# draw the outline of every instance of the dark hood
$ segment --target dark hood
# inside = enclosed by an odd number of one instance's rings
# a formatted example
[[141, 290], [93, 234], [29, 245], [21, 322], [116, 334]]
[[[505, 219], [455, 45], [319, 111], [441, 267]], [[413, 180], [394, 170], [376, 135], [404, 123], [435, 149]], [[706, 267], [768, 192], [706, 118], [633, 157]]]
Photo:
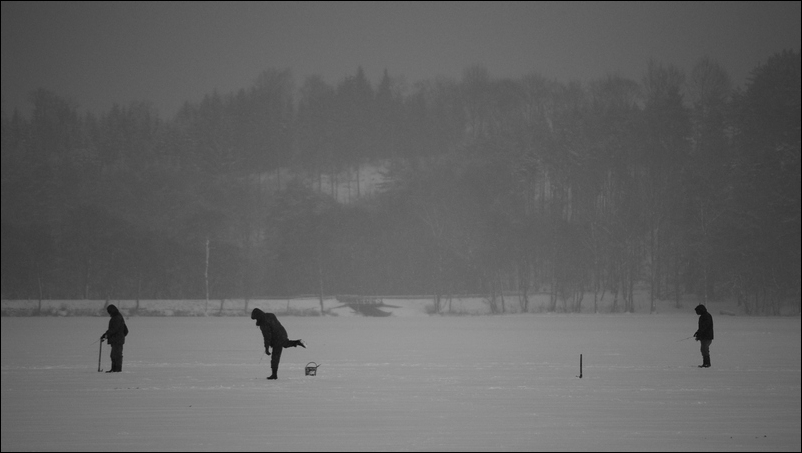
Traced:
[[699, 305], [695, 307], [695, 311], [697, 315], [701, 315], [707, 313], [707, 310], [705, 306], [700, 304], [701, 305]]
[[116, 306], [112, 304], [111, 304], [107, 306], [107, 311], [110, 316], [120, 315], [120, 312]]
[[261, 323], [264, 318], [265, 313], [261, 310], [258, 308], [254, 308], [252, 311], [251, 315], [251, 319], [256, 321], [256, 326], [261, 325]]

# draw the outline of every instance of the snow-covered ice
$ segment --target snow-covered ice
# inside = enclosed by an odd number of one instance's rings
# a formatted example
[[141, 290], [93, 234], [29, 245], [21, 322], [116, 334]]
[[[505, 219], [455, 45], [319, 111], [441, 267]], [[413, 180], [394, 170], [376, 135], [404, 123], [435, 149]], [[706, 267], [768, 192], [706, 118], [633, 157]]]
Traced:
[[[125, 317], [131, 331], [124, 349], [123, 373], [97, 373], [98, 344], [94, 342], [106, 328], [108, 317], [2, 317], [2, 450], [63, 450], [86, 451], [143, 450], [395, 450], [800, 451], [801, 318], [714, 316], [716, 337], [711, 347], [712, 369], [699, 369], [700, 349], [694, 340], [679, 341], [695, 332], [697, 319], [690, 309], [688, 315], [647, 315], [523, 314], [495, 316], [279, 317], [293, 339], [303, 338], [310, 347], [284, 350], [278, 381], [265, 380], [270, 371], [259, 331], [248, 317]], [[310, 361], [321, 364], [316, 376], [304, 376], [304, 366]], [[109, 369], [109, 346], [102, 346], [103, 369]], [[579, 354], [584, 358], [583, 378], [579, 380]]]

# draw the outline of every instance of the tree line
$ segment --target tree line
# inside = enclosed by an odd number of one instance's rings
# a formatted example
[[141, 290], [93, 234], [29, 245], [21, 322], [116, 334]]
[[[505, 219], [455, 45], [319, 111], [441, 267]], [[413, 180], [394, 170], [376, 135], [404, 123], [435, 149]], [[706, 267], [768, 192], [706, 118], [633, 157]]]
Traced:
[[[518, 292], [524, 312], [532, 293], [551, 294], [549, 310], [595, 310], [602, 297], [613, 297], [613, 310], [632, 311], [635, 288], [647, 288], [652, 302], [695, 294], [703, 300], [734, 298], [751, 313], [778, 313], [783, 303], [800, 301], [800, 52], [784, 51], [755, 67], [744, 88], [734, 89], [724, 68], [704, 57], [686, 74], [676, 66], [650, 61], [640, 81], [613, 75], [586, 83], [554, 81], [533, 73], [519, 78], [493, 78], [483, 66], [468, 67], [460, 80], [439, 78], [406, 86], [386, 73], [373, 87], [361, 70], [332, 86], [316, 75], [297, 86], [289, 69], [264, 71], [250, 88], [186, 103], [172, 119], [162, 119], [147, 102], [114, 107], [103, 114], [81, 113], [68, 101], [42, 88], [31, 94], [33, 110], [29, 118], [16, 112], [2, 119], [2, 299], [127, 299], [252, 298], [306, 294], [430, 294], [438, 304], [447, 295], [485, 293], [493, 311], [504, 311], [504, 292]], [[339, 203], [323, 189], [345, 171], [358, 173], [367, 162], [381, 162], [386, 171], [381, 192], [360, 194], [349, 203]]]

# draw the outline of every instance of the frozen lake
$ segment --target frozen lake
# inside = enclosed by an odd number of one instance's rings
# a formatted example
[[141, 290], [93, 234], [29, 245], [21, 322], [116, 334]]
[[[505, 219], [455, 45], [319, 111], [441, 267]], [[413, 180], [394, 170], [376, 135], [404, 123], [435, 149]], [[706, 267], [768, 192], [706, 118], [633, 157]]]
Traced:
[[[698, 343], [684, 339], [696, 330], [697, 317], [690, 308], [687, 315], [616, 315], [548, 314], [485, 316], [353, 317], [280, 317], [291, 339], [303, 338], [310, 347], [285, 350], [277, 381], [266, 381], [270, 368], [259, 331], [248, 317], [125, 317], [131, 332], [125, 345], [123, 373], [97, 373], [98, 343], [91, 344], [106, 330], [108, 317], [2, 317], [2, 450], [63, 450], [86, 451], [143, 450], [393, 450], [412, 450], [801, 451], [801, 318], [714, 316], [716, 338], [711, 347], [712, 369], [702, 369]], [[317, 376], [304, 376], [304, 366], [311, 361], [321, 364]], [[109, 346], [102, 346], [103, 369], [109, 369]], [[579, 354], [584, 356], [583, 378], [579, 380]]]

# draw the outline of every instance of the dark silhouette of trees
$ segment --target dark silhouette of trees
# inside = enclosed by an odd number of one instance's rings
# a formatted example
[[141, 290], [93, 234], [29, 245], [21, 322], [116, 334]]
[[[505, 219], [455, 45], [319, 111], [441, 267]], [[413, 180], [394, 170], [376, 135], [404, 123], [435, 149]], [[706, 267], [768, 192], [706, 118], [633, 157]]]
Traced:
[[[312, 76], [296, 87], [290, 71], [268, 70], [258, 76], [252, 87], [227, 94], [211, 93], [196, 103], [187, 102], [174, 118], [163, 120], [145, 102], [115, 107], [100, 115], [79, 115], [76, 106], [43, 89], [32, 94], [33, 112], [29, 119], [15, 113], [2, 119], [2, 298], [246, 298], [307, 294], [431, 294], [439, 312], [452, 294], [483, 293], [492, 312], [509, 312], [509, 292], [520, 295], [520, 310], [529, 312], [532, 293], [550, 294], [547, 310], [584, 311], [611, 296], [613, 311], [635, 311], [635, 290], [649, 290], [652, 311], [656, 301], [696, 294], [703, 300], [734, 297], [751, 313], [778, 313], [782, 303], [800, 298], [800, 53], [783, 52], [755, 69], [745, 89], [733, 92], [725, 69], [708, 58], [701, 59], [687, 75], [673, 66], [650, 61], [640, 82], [612, 75], [586, 84], [558, 82], [533, 73], [520, 78], [495, 78], [482, 66], [468, 67], [460, 80], [437, 78], [406, 87], [385, 70], [374, 88], [361, 68], [334, 86]], [[367, 163], [385, 168], [382, 191], [368, 195], [360, 179]]]
[[778, 314], [781, 301], [800, 297], [800, 126], [801, 122], [800, 111], [800, 54], [786, 51], [773, 56], [753, 71], [745, 91], [735, 94], [735, 140], [730, 212], [721, 233], [726, 239], [722, 267], [727, 273], [727, 279], [741, 302], [750, 311]]

